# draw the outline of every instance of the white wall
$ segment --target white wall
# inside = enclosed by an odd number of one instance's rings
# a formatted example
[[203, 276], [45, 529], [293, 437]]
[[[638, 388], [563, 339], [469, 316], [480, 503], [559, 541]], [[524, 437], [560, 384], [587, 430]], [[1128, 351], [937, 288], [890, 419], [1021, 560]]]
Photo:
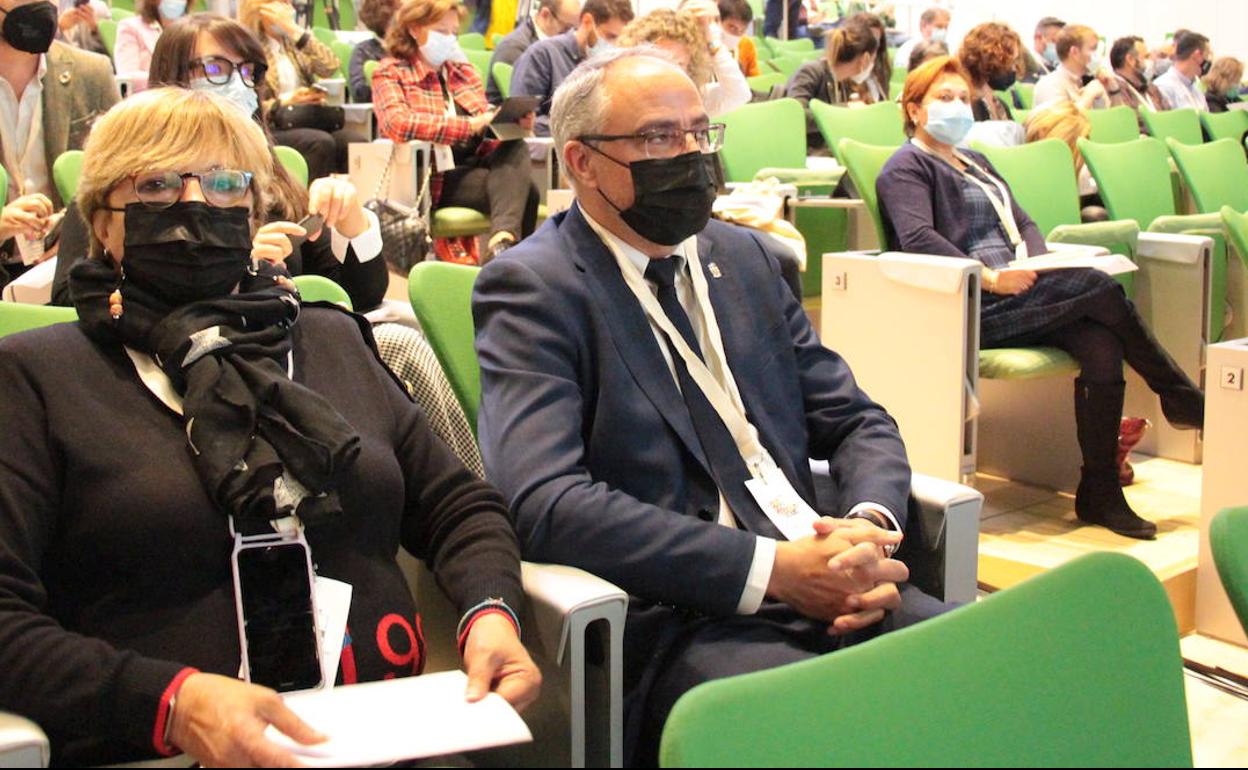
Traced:
[[898, 25], [904, 28], [911, 17], [916, 31], [918, 15], [929, 5], [944, 5], [953, 9], [952, 39], [958, 40], [974, 25], [983, 21], [998, 20], [1009, 24], [1017, 30], [1025, 43], [1030, 44], [1035, 24], [1042, 16], [1052, 15], [1071, 23], [1080, 23], [1090, 26], [1112, 43], [1115, 38], [1130, 34], [1140, 34], [1151, 46], [1162, 44], [1166, 33], [1185, 26], [1210, 37], [1216, 55], [1232, 55], [1248, 62], [1248, 0], [947, 0], [935, 3], [897, 3]]

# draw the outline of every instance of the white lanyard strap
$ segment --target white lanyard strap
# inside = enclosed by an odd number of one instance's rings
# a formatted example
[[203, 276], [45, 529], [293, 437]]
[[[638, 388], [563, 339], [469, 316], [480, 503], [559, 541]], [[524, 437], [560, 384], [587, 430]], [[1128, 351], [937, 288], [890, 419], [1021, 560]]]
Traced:
[[[975, 175], [965, 170], [957, 169], [962, 176], [983, 190], [1004, 228], [1011, 245], [1022, 259], [1028, 256], [1025, 252], [1025, 244], [1013, 213], [1009, 191], [1005, 183], [997, 179], [955, 149], [954, 153], [958, 160], [982, 174], [990, 182], [986, 182]], [[941, 160], [945, 160], [916, 137], [912, 141], [920, 150]], [[996, 192], [1000, 197], [994, 194], [994, 187]]]
[[709, 289], [695, 249], [685, 249], [696, 299], [702, 313], [711, 349], [703, 351], [707, 361], [721, 372], [722, 380], [717, 379], [703, 359], [696, 355], [668, 317], [634, 265], [617, 255], [625, 281], [639, 301], [647, 316], [664, 334], [685, 365], [694, 383], [703, 393], [730, 432], [741, 456], [754, 477], [758, 478], [761, 474], [759, 463], [767, 454], [758, 437], [756, 430], [745, 417], [744, 407], [726, 362], [720, 331], [709, 300]]

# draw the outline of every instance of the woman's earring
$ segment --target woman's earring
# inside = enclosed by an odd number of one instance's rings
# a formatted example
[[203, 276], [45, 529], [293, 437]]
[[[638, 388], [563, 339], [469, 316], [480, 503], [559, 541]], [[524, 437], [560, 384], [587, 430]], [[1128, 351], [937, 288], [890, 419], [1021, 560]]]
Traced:
[[121, 287], [125, 279], [124, 270], [122, 270], [119, 283], [112, 293], [108, 297], [110, 315], [114, 321], [118, 321], [124, 314], [123, 299], [121, 291]]

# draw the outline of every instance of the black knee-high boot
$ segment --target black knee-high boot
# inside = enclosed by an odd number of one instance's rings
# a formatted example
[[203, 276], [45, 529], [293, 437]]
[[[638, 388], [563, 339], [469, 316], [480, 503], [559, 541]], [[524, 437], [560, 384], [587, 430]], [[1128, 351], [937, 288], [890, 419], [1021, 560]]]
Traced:
[[1075, 382], [1075, 405], [1078, 439], [1083, 457], [1082, 474], [1076, 497], [1076, 514], [1081, 521], [1103, 526], [1121, 535], [1141, 539], [1152, 539], [1156, 533], [1156, 525], [1138, 516], [1127, 503], [1119, 481], [1116, 457], [1119, 430], [1124, 400], [1125, 386], [1123, 382], [1109, 384], [1088, 382], [1078, 378]]
[[1163, 413], [1169, 422], [1177, 428], [1201, 429], [1204, 422], [1204, 394], [1163, 348], [1132, 306], [1122, 319], [1108, 326], [1122, 341], [1125, 360], [1160, 398]]

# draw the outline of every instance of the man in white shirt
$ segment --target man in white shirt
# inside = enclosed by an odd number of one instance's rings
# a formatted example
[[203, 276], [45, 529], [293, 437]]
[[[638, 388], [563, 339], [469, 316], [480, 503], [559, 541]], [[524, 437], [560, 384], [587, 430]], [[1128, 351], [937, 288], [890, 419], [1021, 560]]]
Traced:
[[1080, 25], [1067, 25], [1056, 39], [1056, 49], [1061, 65], [1037, 83], [1034, 96], [1036, 109], [1040, 109], [1049, 104], [1065, 101], [1073, 102], [1082, 109], [1105, 108], [1108, 104], [1108, 93], [1104, 81], [1111, 77], [1111, 73], [1104, 69], [1097, 53], [1099, 38], [1095, 31], [1088, 27]]
[[[64, 205], [52, 182], [51, 169], [56, 158], [68, 149], [81, 149], [93, 119], [119, 100], [110, 60], [54, 40], [57, 29], [57, 6], [46, 0], [0, 0], [0, 137], [0, 157], [9, 179], [8, 200], [37, 193], [48, 197], [58, 209]], [[0, 286], [22, 269], [12, 247], [0, 256]]]
[[1208, 38], [1201, 34], [1189, 31], [1184, 31], [1175, 37], [1173, 65], [1154, 82], [1171, 109], [1194, 109], [1199, 112], [1208, 112], [1208, 106], [1205, 96], [1198, 88], [1197, 81], [1209, 71], [1213, 58]]
[[[704, 681], [807, 659], [945, 609], [905, 583], [909, 570], [890, 556], [905, 527], [910, 474], [896, 424], [858, 388], [845, 362], [820, 344], [800, 304], [780, 278], [776, 245], [755, 232], [708, 220], [715, 195], [712, 166], [723, 135], [707, 114], [696, 88], [679, 66], [654, 48], [638, 47], [596, 57], [573, 72], [556, 93], [551, 122], [561, 163], [577, 195], [577, 204], [484, 268], [475, 286], [474, 307], [482, 386], [479, 434], [487, 475], [511, 502], [526, 558], [570, 564], [604, 576], [632, 594], [625, 634], [626, 764], [653, 764], [665, 717], [680, 694]], [[834, 489], [815, 490], [809, 458], [828, 460]]]
[[924, 11], [920, 18], [919, 35], [910, 37], [897, 51], [893, 65], [895, 70], [904, 70], [908, 69], [911, 56], [915, 48], [920, 42], [935, 41], [948, 43], [948, 30], [951, 20], [950, 12], [944, 8], [933, 7]]

